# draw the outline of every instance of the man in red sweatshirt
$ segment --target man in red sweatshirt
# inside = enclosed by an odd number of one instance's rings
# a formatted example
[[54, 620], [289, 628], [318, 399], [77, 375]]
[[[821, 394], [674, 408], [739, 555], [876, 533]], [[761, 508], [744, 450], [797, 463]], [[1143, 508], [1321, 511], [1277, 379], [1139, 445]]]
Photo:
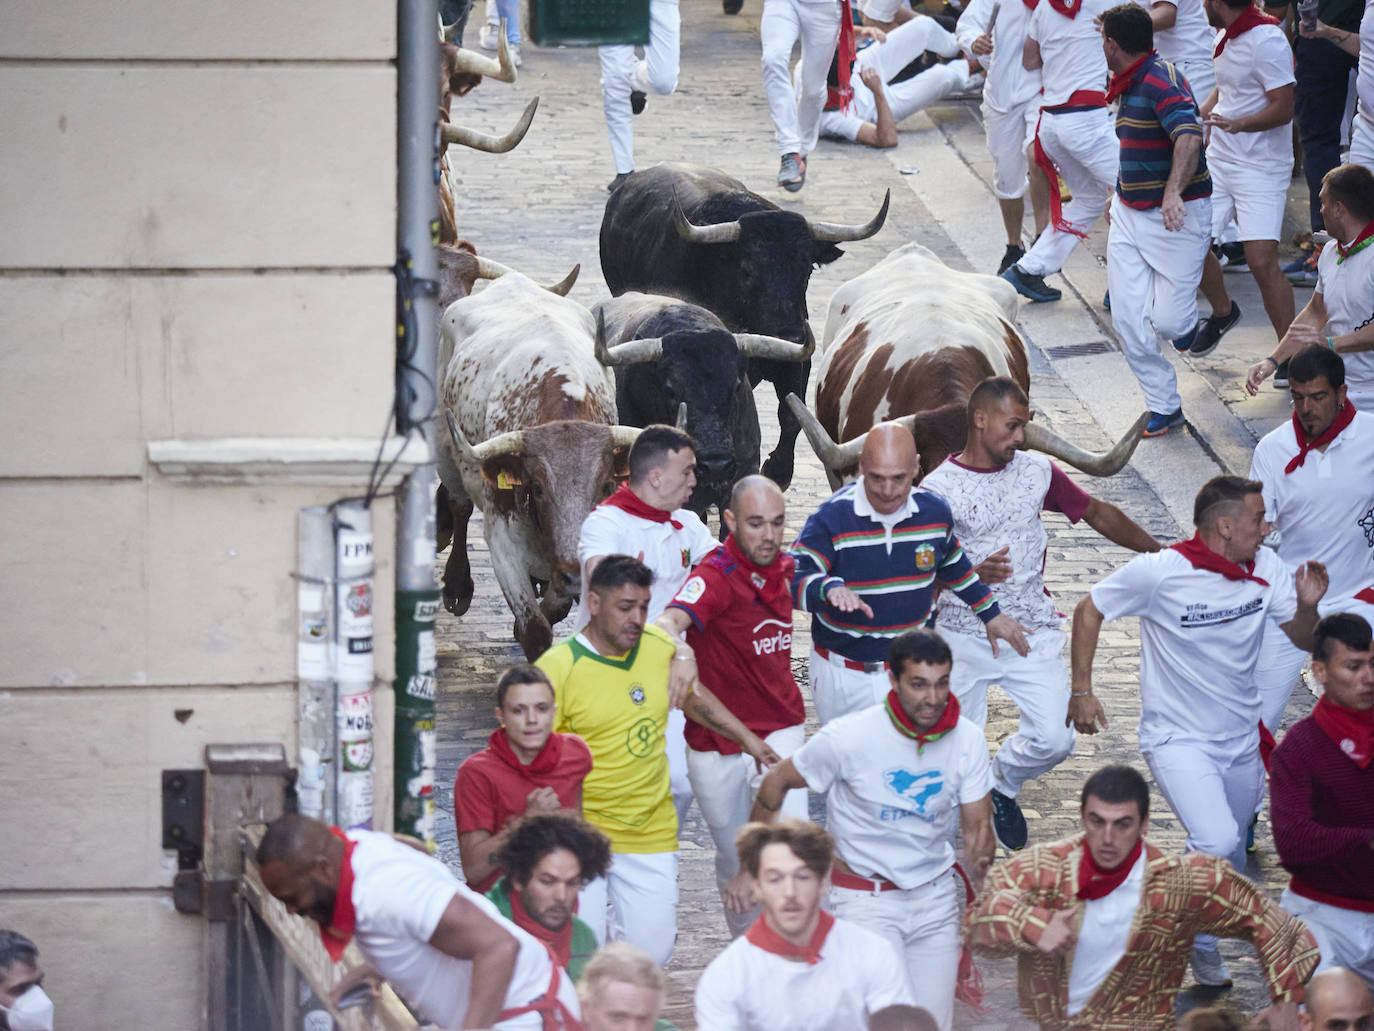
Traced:
[[1281, 863], [1293, 877], [1281, 900], [1283, 908], [1302, 919], [1317, 939], [1321, 953], [1320, 969], [1345, 966], [1374, 989], [1374, 642], [1369, 624], [1358, 615], [1344, 612], [1323, 618], [1315, 628], [1312, 672], [1325, 691], [1310, 716], [1293, 725], [1271, 757], [1271, 801], [1274, 839]]

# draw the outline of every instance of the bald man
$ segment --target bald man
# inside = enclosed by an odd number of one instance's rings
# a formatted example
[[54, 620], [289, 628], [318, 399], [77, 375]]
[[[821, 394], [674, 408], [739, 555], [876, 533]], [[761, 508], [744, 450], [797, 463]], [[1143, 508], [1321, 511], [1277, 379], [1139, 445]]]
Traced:
[[912, 487], [919, 470], [919, 457], [912, 433], [899, 423], [882, 423], [868, 432], [861, 449], [858, 480], [839, 489], [810, 516], [791, 549], [796, 567], [791, 581], [794, 605], [811, 613], [812, 645], [809, 680], [817, 715], [822, 723], [882, 702], [889, 689], [887, 653], [890, 642], [908, 630], [933, 625], [935, 591], [939, 586], [957, 593], [983, 625], [995, 656], [999, 651], [998, 639], [1007, 642], [1022, 657], [1029, 648], [1023, 628], [1003, 612], [988, 587], [981, 583], [956, 537], [949, 507], [938, 495]]
[[1305, 1005], [1299, 1019], [1303, 1031], [1374, 1031], [1374, 997], [1362, 979], [1347, 969], [1337, 967], [1324, 970], [1314, 975], [1306, 986]]
[[[791, 671], [792, 603], [789, 591], [794, 561], [783, 549], [785, 510], [783, 494], [770, 479], [757, 474], [738, 481], [723, 516], [729, 533], [721, 548], [697, 565], [659, 619], [659, 625], [678, 635], [684, 631], [696, 655], [699, 678], [730, 711], [785, 759], [803, 744], [804, 703]], [[744, 933], [757, 915], [757, 910], [728, 888], [739, 868], [734, 836], [747, 819], [764, 772], [731, 741], [701, 725], [687, 726], [687, 766], [692, 788], [716, 845], [716, 873], [728, 927], [733, 937]], [[805, 820], [808, 814], [806, 790], [790, 791], [782, 807], [788, 815]]]

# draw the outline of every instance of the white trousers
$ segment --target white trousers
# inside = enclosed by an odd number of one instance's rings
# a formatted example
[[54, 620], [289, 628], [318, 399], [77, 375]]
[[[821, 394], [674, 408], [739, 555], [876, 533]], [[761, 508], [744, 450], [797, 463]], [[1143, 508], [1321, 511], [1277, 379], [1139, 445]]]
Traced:
[[1198, 317], [1196, 295], [1209, 245], [1212, 225], [1210, 198], [1201, 198], [1185, 202], [1185, 224], [1180, 231], [1166, 231], [1160, 209], [1138, 210], [1125, 205], [1117, 195], [1112, 198], [1108, 251], [1108, 269], [1112, 321], [1124, 355], [1153, 413], [1169, 414], [1182, 407], [1175, 370], [1162, 351], [1163, 342], [1183, 335], [1196, 324]]
[[1212, 58], [1176, 62], [1175, 66], [1188, 83], [1196, 103], [1200, 109], [1207, 99], [1216, 84]]
[[678, 0], [650, 0], [650, 22], [649, 43], [644, 48], [644, 59], [637, 59], [635, 46], [625, 45], [598, 47], [602, 70], [603, 108], [613, 157], [617, 174], [634, 171], [632, 113], [629, 94], [633, 90], [664, 95], [673, 93], [678, 83], [680, 52], [680, 14]]
[[850, 81], [855, 96], [850, 110], [865, 121], [876, 123], [877, 111], [872, 92], [860, 79], [859, 71], [870, 67], [877, 70], [884, 84], [884, 91], [896, 122], [900, 122], [950, 93], [967, 86], [969, 75], [967, 62], [937, 65], [894, 85], [889, 81], [928, 49], [944, 57], [954, 57], [961, 53], [957, 39], [931, 17], [918, 15], [888, 33], [886, 42], [870, 46], [859, 52]]
[[1293, 690], [1299, 680], [1303, 668], [1310, 655], [1293, 644], [1277, 623], [1272, 620], [1266, 620], [1254, 674], [1255, 681], [1260, 693], [1262, 720], [1271, 733], [1277, 733]]
[[1052, 769], [1074, 751], [1075, 731], [1065, 725], [1069, 695], [1067, 673], [1062, 654], [1066, 634], [1058, 629], [1045, 629], [1029, 635], [1030, 653], [1023, 659], [1002, 641], [996, 659], [986, 638], [962, 633], [942, 633], [954, 656], [949, 685], [959, 701], [961, 715], [984, 728], [987, 717], [987, 690], [996, 683], [1015, 701], [1021, 713], [1018, 731], [1001, 745], [991, 763], [995, 789], [1014, 799], [1024, 783]]
[[679, 830], [683, 827], [693, 800], [693, 790], [688, 771], [685, 731], [686, 717], [680, 709], [671, 709], [665, 729], [665, 749], [669, 765], [670, 789], [677, 814]]
[[608, 940], [627, 941], [643, 950], [660, 966], [666, 965], [671, 957], [675, 941], [678, 898], [678, 852], [644, 854], [612, 852], [612, 866], [606, 876], [587, 883], [579, 894], [578, 916], [592, 929], [600, 945]]
[[1335, 967], [1346, 967], [1361, 978], [1374, 993], [1374, 913], [1366, 913], [1334, 906], [1301, 896], [1286, 888], [1280, 900], [1281, 908], [1302, 920], [1316, 939], [1320, 952], [1319, 971]]
[[994, 193], [1001, 201], [1023, 198], [1027, 192], [1029, 163], [1027, 151], [1034, 134], [1038, 110], [1034, 103], [1028, 102], [1007, 112], [990, 111], [985, 100], [982, 108], [988, 151], [992, 159], [994, 174]]
[[[1077, 232], [1086, 235], [1104, 211], [1107, 200], [1114, 188], [1118, 167], [1119, 145], [1108, 108], [1095, 109], [1057, 114], [1041, 113], [1038, 134], [1041, 145], [1071, 192], [1073, 198], [1062, 210], [1063, 219]], [[1027, 273], [1044, 276], [1059, 271], [1082, 237], [1056, 228], [1051, 224], [1017, 265]], [[1058, 188], [1051, 180], [1050, 190]]]
[[904, 961], [916, 1004], [930, 1012], [941, 1031], [950, 1031], [961, 947], [960, 928], [964, 890], [962, 879], [951, 869], [928, 883], [912, 889], [881, 892], [868, 892], [831, 886], [830, 899], [834, 915], [858, 924], [886, 938]]
[[813, 645], [809, 665], [809, 684], [818, 720], [823, 725], [845, 714], [861, 710], [882, 702], [892, 687], [886, 671], [872, 673], [846, 668], [835, 656], [829, 659], [818, 656]]
[[[830, 61], [838, 42], [841, 8], [832, 0], [811, 3], [804, 0], [765, 0], [761, 23], [763, 85], [775, 129], [779, 155], [795, 153], [805, 156], [815, 149], [819, 133], [820, 116], [826, 99], [826, 78]], [[789, 67], [792, 50], [799, 38], [802, 44], [803, 70], [798, 91], [794, 93]]]
[[[748, 820], [763, 774], [756, 770], [754, 760], [746, 754], [725, 755], [714, 751], [700, 751], [688, 748], [687, 765], [695, 795], [716, 847], [715, 866], [717, 885], [721, 893], [740, 869], [734, 841], [735, 834]], [[765, 737], [766, 742], [785, 760], [801, 747], [805, 740], [804, 726], [797, 725], [772, 732]], [[803, 788], [788, 791], [781, 807], [781, 817], [803, 820], [808, 819], [808, 791]], [[725, 920], [733, 938], [743, 934], [757, 917], [760, 907], [756, 906], [744, 914], [725, 911]]]

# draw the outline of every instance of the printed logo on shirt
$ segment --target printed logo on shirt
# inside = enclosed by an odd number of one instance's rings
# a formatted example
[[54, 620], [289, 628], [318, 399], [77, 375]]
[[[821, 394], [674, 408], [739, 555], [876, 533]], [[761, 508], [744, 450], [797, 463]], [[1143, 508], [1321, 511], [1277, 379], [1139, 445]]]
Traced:
[[[792, 625], [776, 619], [765, 619], [754, 627], [751, 632], [755, 636], [752, 643], [756, 655], [773, 654], [790, 649], [792, 638]], [[771, 626], [780, 628], [768, 634], [767, 628]], [[757, 636], [762, 629], [768, 635], [761, 638]]]
[[1364, 531], [1365, 538], [1368, 545], [1374, 549], [1374, 507], [1371, 507], [1357, 523]]
[[[656, 721], [650, 717], [643, 717], [628, 729], [626, 743], [628, 751], [636, 758], [645, 758], [653, 754], [655, 750], [655, 743], [658, 739]], [[662, 745], [659, 744], [659, 754], [662, 755]]]
[[636, 706], [640, 706], [644, 704], [646, 696], [643, 687], [638, 684], [633, 684], [629, 692], [629, 696], [631, 700]]
[[935, 550], [933, 545], [924, 543], [917, 546], [915, 550], [915, 561], [917, 569], [922, 572], [927, 572], [934, 568], [935, 562]]
[[752, 573], [750, 576], [750, 580], [754, 587], [759, 590], [763, 589], [766, 583], [765, 577], [758, 573]]
[[1250, 600], [1243, 604], [1224, 609], [1211, 610], [1206, 603], [1189, 604], [1185, 613], [1180, 619], [1180, 626], [1185, 629], [1194, 629], [1215, 626], [1253, 615], [1263, 608], [1263, 597]]
[[702, 598], [706, 588], [706, 584], [700, 576], [692, 576], [682, 586], [674, 599], [688, 605], [694, 604]]
[[684, 548], [681, 553], [682, 568], [686, 569], [690, 567], [690, 549]]
[[929, 803], [940, 794], [944, 786], [942, 771], [932, 770], [916, 773], [900, 768], [885, 770], [883, 776], [888, 789], [916, 808], [883, 807], [879, 818], [885, 821], [893, 821], [915, 816], [932, 823], [938, 814], [927, 809]]

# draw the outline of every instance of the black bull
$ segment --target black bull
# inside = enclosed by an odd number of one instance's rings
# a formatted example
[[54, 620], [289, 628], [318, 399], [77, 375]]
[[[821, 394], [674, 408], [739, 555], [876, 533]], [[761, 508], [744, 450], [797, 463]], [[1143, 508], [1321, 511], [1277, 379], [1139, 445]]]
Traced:
[[[810, 347], [814, 344], [807, 321], [806, 291], [813, 267], [835, 261], [843, 252], [834, 244], [868, 238], [880, 230], [888, 211], [890, 193], [871, 222], [858, 226], [809, 221], [799, 213], [783, 210], [719, 170], [680, 164], [664, 164], [633, 174], [609, 197], [599, 237], [603, 274], [613, 296], [632, 290], [676, 296], [713, 311], [729, 330], [777, 337]], [[779, 441], [761, 471], [785, 488], [791, 481], [799, 422], [784, 400], [790, 391], [804, 397], [811, 364], [771, 359], [750, 359], [749, 382], [771, 381], [778, 399]]]

